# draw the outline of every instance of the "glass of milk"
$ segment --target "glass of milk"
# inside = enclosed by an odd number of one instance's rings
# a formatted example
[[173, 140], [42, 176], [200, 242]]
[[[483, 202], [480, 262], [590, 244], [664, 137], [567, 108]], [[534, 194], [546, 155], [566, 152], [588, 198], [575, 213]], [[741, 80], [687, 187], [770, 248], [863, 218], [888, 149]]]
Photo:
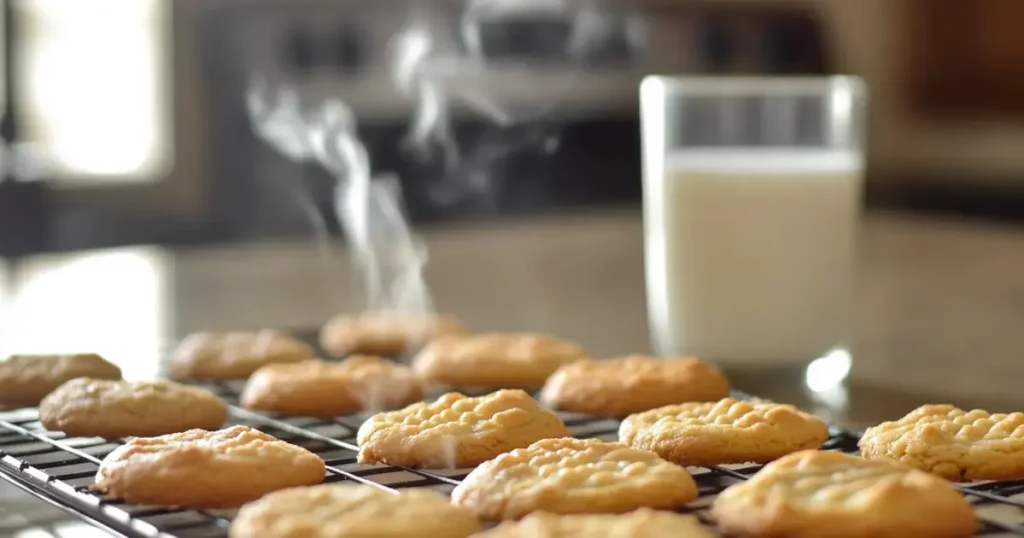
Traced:
[[641, 83], [646, 285], [653, 348], [661, 355], [698, 355], [731, 371], [808, 365], [820, 357], [837, 358], [849, 370], [849, 354], [844, 351], [851, 329], [855, 245], [863, 177], [862, 137], [865, 90], [860, 79], [845, 76], [808, 78], [674, 77], [650, 76]]

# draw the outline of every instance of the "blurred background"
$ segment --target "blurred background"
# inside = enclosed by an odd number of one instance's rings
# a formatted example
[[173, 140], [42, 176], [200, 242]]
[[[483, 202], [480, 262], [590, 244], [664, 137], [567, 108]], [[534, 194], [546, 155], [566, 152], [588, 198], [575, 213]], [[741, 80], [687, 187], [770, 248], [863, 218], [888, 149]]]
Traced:
[[[356, 269], [332, 243], [313, 241], [317, 226], [338, 237], [331, 176], [297, 142], [288, 115], [253, 115], [254, 80], [265, 81], [266, 97], [287, 86], [307, 110], [335, 98], [350, 108], [374, 173], [394, 171], [408, 218], [429, 251], [426, 279], [435, 305], [480, 330], [543, 331], [579, 342], [597, 358], [649, 351], [642, 221], [638, 83], [647, 74], [730, 75], [860, 75], [869, 89], [865, 214], [858, 233], [856, 316], [851, 331], [852, 368], [778, 385], [760, 376], [739, 388], [792, 403], [810, 399], [819, 414], [845, 427], [862, 428], [926, 402], [1019, 411], [1024, 298], [1024, 0], [46, 0], [0, 0], [0, 353], [96, 351], [119, 364], [129, 380], [155, 377], [168, 348], [189, 332], [283, 328], [310, 338], [329, 316], [366, 309]], [[0, 480], [0, 528], [22, 528], [33, 512], [11, 502]], [[398, 235], [396, 225], [374, 239], [388, 247]]]
[[[399, 200], [430, 254], [425, 276], [435, 305], [481, 329], [544, 331], [578, 341], [599, 358], [649, 349], [642, 229], [638, 83], [646, 74], [743, 75], [859, 74], [870, 88], [866, 205], [859, 241], [853, 377], [909, 390], [1018, 398], [1024, 285], [1024, 78], [1024, 4], [1016, 0], [398, 0], [370, 3], [363, 0], [13, 0], [2, 2], [0, 201], [0, 351], [98, 350], [121, 364], [130, 378], [155, 376], [163, 350], [189, 332], [275, 327], [314, 331], [331, 315], [367, 309], [365, 287], [341, 250], [314, 240], [318, 226], [337, 237], [332, 178], [297, 140], [308, 134], [292, 123], [328, 100], [343, 101], [354, 117], [373, 172], [396, 172]], [[373, 235], [378, 245], [405, 247], [404, 224], [392, 218]], [[295, 111], [272, 99], [282, 87], [294, 90]], [[404, 265], [420, 264], [425, 253], [406, 247]], [[860, 401], [889, 405], [873, 395]]]
[[[601, 39], [569, 68], [564, 50], [584, 18], [522, 12], [515, 18], [480, 19], [471, 39], [460, 24], [465, 2], [265, 2], [257, 0], [25, 0], [3, 2], [2, 85], [4, 151], [0, 160], [0, 253], [8, 256], [133, 244], [196, 244], [309, 235], [309, 219], [298, 204], [281, 202], [293, 184], [301, 184], [330, 221], [330, 182], [318, 166], [292, 164], [255, 136], [243, 99], [252, 73], [268, 73], [313, 102], [341, 96], [354, 110], [375, 169], [399, 170], [410, 217], [415, 226], [515, 214], [550, 213], [569, 208], [638, 204], [640, 197], [637, 84], [644, 73], [775, 74], [853, 73], [865, 78], [871, 90], [868, 205], [1004, 219], [1024, 217], [1024, 35], [1015, 24], [1024, 17], [1024, 4], [1010, 0], [942, 1], [938, 0], [700, 1], [639, 0], [603, 3], [602, 17], [591, 21]], [[549, 112], [496, 133], [477, 115], [453, 115], [452, 132], [470, 146], [527, 148], [489, 157], [486, 189], [462, 189], [458, 196], [439, 196], [418, 179], [434, 166], [400, 152], [413, 105], [393, 85], [385, 55], [387, 45], [406, 24], [413, 3], [428, 11], [437, 45], [481, 53], [505, 104], [547, 102]], [[538, 131], [551, 138], [531, 149]]]

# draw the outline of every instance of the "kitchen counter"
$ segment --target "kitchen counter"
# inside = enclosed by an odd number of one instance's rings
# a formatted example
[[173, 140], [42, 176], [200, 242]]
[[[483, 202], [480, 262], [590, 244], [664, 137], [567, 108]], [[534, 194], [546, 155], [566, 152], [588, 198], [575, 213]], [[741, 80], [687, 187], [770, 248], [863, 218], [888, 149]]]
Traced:
[[[96, 349], [122, 365], [129, 379], [157, 376], [160, 354], [168, 344], [193, 331], [268, 327], [312, 328], [337, 312], [361, 310], [365, 298], [355, 272], [338, 247], [332, 252], [309, 240], [227, 245], [176, 250], [142, 247], [30, 258], [0, 279], [0, 352], [16, 349], [42, 351]], [[1006, 399], [1024, 405], [1018, 377], [1024, 370], [1019, 358], [1024, 342], [1024, 228], [964, 221], [926, 219], [891, 213], [869, 213], [863, 221], [852, 383], [897, 392], [983, 402]], [[429, 253], [428, 279], [438, 310], [455, 314], [479, 329], [544, 331], [577, 340], [597, 357], [649, 350], [644, 294], [642, 222], [637, 210], [589, 212], [551, 217], [433, 228], [424, 234]], [[902, 405], [887, 414], [905, 411]]]
[[[815, 395], [798, 383], [784, 386], [767, 379], [749, 379], [739, 388], [811, 407], [846, 427], [857, 428], [900, 415], [926, 401], [944, 401], [999, 410], [1024, 409], [1021, 386], [1024, 308], [1024, 228], [950, 220], [934, 220], [889, 213], [869, 213], [863, 223], [854, 361], [849, 388]], [[334, 313], [361, 309], [363, 297], [350, 265], [336, 252], [330, 252], [310, 242], [278, 242], [172, 250], [144, 247], [31, 258], [0, 275], [0, 348], [28, 350], [96, 349], [120, 364], [130, 379], [157, 375], [161, 351], [178, 337], [193, 331], [268, 327], [305, 328], [317, 326]], [[430, 255], [428, 278], [439, 310], [454, 313], [479, 329], [539, 330], [578, 340], [598, 357], [648, 350], [643, 275], [643, 234], [638, 211], [597, 212], [430, 229], [425, 235]]]

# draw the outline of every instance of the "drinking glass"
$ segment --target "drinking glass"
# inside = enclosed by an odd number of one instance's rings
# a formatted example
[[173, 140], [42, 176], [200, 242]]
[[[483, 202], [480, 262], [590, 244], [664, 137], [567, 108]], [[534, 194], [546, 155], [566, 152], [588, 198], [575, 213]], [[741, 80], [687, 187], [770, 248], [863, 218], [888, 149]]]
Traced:
[[[861, 80], [847, 76], [793, 78], [649, 76], [640, 87], [642, 133], [646, 287], [652, 346], [659, 355], [698, 355], [731, 371], [803, 367], [824, 356], [832, 361], [831, 373], [823, 377], [844, 377], [848, 372], [856, 241], [864, 169], [862, 148], [865, 90]], [[828, 379], [813, 381], [808, 376], [808, 383], [828, 384]]]

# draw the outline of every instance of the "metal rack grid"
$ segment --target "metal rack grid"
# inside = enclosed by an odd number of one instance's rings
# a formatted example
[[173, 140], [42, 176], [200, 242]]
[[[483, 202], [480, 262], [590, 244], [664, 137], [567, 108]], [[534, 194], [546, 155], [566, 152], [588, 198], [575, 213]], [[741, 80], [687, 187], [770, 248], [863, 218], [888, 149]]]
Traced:
[[[39, 425], [37, 409], [30, 408], [0, 413], [0, 474], [40, 497], [112, 531], [128, 537], [190, 538], [224, 537], [236, 510], [196, 510], [132, 505], [98, 496], [88, 489], [103, 457], [116, 448], [121, 441], [92, 438], [67, 437], [60, 433], [48, 432]], [[237, 407], [241, 383], [206, 384], [232, 405], [230, 424], [245, 424], [310, 450], [323, 458], [327, 466], [326, 482], [352, 481], [389, 490], [414, 487], [431, 488], [447, 495], [470, 470], [435, 471], [382, 465], [363, 465], [356, 463], [356, 432], [365, 415], [325, 419], [274, 416], [256, 413]], [[975, 506], [979, 521], [978, 536], [1024, 536], [1024, 481], [977, 483], [959, 486]], [[716, 495], [727, 487], [750, 477], [760, 469], [761, 465], [728, 465], [707, 468], [693, 467], [689, 468], [699, 486], [700, 498], [685, 509], [707, 522], [707, 511]], [[576, 437], [615, 440], [619, 420], [568, 413], [558, 413]], [[856, 452], [857, 435], [834, 428], [823, 449]]]

